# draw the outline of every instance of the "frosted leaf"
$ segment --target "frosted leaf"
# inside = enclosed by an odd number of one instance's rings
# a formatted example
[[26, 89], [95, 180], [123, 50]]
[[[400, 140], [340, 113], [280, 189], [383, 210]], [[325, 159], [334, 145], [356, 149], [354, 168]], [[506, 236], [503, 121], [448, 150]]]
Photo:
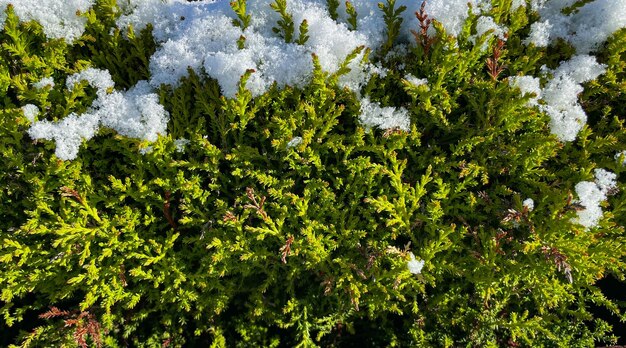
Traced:
[[32, 104], [29, 104], [25, 105], [21, 108], [24, 115], [30, 122], [34, 122], [34, 121], [36, 117], [39, 113], [40, 111], [38, 107]]

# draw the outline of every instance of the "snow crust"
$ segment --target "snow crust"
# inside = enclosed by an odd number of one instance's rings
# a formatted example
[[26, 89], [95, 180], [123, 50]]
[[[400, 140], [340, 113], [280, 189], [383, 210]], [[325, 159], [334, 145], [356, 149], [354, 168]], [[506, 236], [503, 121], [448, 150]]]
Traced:
[[12, 4], [15, 12], [21, 21], [27, 21], [34, 20], [40, 23], [46, 36], [51, 39], [64, 39], [69, 43], [71, 43], [82, 35], [84, 31], [87, 19], [79, 14], [87, 11], [95, 4], [95, 0], [0, 0], [0, 25], [3, 25], [6, 19], [5, 10], [8, 4]]

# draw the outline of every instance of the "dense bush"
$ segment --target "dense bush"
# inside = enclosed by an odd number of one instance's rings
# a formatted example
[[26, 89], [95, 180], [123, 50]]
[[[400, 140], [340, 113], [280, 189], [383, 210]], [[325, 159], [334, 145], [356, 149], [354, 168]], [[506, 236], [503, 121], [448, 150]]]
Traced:
[[[54, 132], [50, 126], [89, 112], [102, 118], [135, 110], [122, 101], [107, 112], [102, 99], [133, 95], [125, 90], [152, 78], [151, 58], [163, 43], [153, 37], [153, 28], [117, 27], [121, 12], [114, 0], [99, 0], [79, 17], [86, 18], [85, 31], [74, 39], [51, 37], [38, 22], [19, 19], [12, 5], [7, 7], [0, 49], [0, 233], [1, 343], [28, 346], [353, 346], [513, 347], [592, 346], [617, 340], [609, 324], [589, 314], [592, 307], [601, 305], [623, 319], [622, 307], [606, 298], [594, 283], [608, 275], [624, 280], [626, 206], [624, 158], [618, 154], [626, 149], [626, 29], [617, 30], [594, 51], [597, 60], [587, 65], [578, 42], [560, 38], [543, 47], [525, 41], [540, 16], [528, 2], [496, 0], [479, 15], [471, 9], [458, 33], [428, 17], [428, 7], [416, 7], [420, 25], [409, 38], [402, 34], [403, 17], [411, 11], [390, 0], [383, 4], [386, 40], [377, 47], [356, 47], [334, 71], [326, 71], [316, 54], [311, 55], [312, 70], [303, 84], [270, 84], [266, 90], [248, 89], [256, 74], [252, 69], [239, 76], [234, 97], [205, 68], [189, 70], [177, 84], [164, 83], [141, 95], [137, 108], [155, 104], [151, 112], [166, 116], [167, 131], [151, 130], [156, 136], [133, 135], [136, 129], [106, 120], [89, 135], [91, 125], [67, 123], [68, 133]], [[585, 86], [577, 101], [589, 119], [572, 141], [559, 134], [549, 99], [527, 92], [509, 76], [539, 76], [546, 95], [552, 82], [576, 80], [575, 73], [601, 67], [601, 72], [577, 79]], [[283, 1], [272, 4], [278, 15], [275, 37], [305, 45], [307, 25], [293, 18]], [[329, 15], [346, 28], [356, 29], [359, 8], [328, 1]], [[232, 18], [243, 29], [258, 15], [246, 9], [246, 1], [234, 1]], [[366, 65], [373, 70], [362, 85], [348, 89], [341, 79]], [[488, 15], [507, 31], [480, 30], [481, 19]], [[572, 1], [563, 13], [581, 10], [589, 1]], [[88, 71], [100, 77], [84, 83], [77, 73]], [[580, 64], [560, 75], [568, 61]], [[554, 87], [565, 92], [566, 82]], [[246, 37], [236, 43], [244, 49]]]

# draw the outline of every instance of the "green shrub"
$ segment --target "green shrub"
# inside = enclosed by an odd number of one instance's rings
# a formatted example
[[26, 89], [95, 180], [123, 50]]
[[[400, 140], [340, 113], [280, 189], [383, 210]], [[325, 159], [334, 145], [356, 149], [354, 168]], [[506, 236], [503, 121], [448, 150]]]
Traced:
[[[626, 207], [624, 168], [614, 154], [625, 150], [626, 30], [617, 31], [596, 53], [607, 72], [587, 84], [579, 99], [590, 119], [573, 142], [563, 142], [550, 131], [550, 117], [509, 83], [508, 76], [539, 74], [543, 65], [553, 68], [573, 55], [572, 45], [562, 40], [545, 48], [522, 44], [538, 14], [524, 7], [510, 13], [511, 0], [493, 1], [492, 17], [509, 28], [507, 43], [486, 34], [475, 39], [477, 15], [470, 15], [458, 37], [449, 35], [437, 20], [430, 24], [436, 36], [421, 36], [418, 27], [409, 49], [393, 54], [400, 13], [392, 0], [382, 5], [390, 38], [381, 51], [356, 50], [337, 73], [325, 72], [314, 54], [310, 82], [304, 86], [273, 86], [257, 97], [245, 87], [253, 71], [243, 74], [235, 98], [223, 97], [218, 81], [201, 72], [190, 71], [177, 86], [161, 85], [157, 95], [170, 117], [166, 133], [153, 142], [127, 137], [105, 127], [83, 143], [75, 160], [58, 159], [53, 141], [31, 139], [23, 105], [34, 104], [53, 121], [88, 110], [100, 92], [84, 83], [70, 91], [64, 84], [68, 77], [88, 67], [109, 70], [117, 89], [128, 88], [150, 77], [149, 61], [158, 46], [148, 27], [138, 32], [116, 29], [117, 6], [114, 0], [100, 0], [87, 14], [86, 32], [73, 43], [47, 38], [37, 22], [20, 22], [9, 5], [0, 39], [0, 159], [0, 268], [1, 331], [16, 331], [1, 343], [28, 346], [334, 346], [553, 347], [592, 346], [616, 341], [609, 324], [592, 316], [589, 309], [600, 304], [622, 319], [622, 309], [593, 285], [607, 274], [624, 279]], [[362, 102], [353, 91], [340, 87], [339, 80], [356, 60], [375, 62], [389, 71], [373, 75], [361, 92], [385, 107], [405, 107], [410, 118], [410, 128], [368, 129], [358, 119]], [[598, 167], [617, 174], [617, 189], [610, 190], [599, 225], [588, 229], [575, 221], [581, 209], [574, 187], [581, 181], [592, 181]], [[294, 21], [283, 7], [275, 35], [304, 44], [306, 35], [294, 35]], [[244, 1], [234, 2], [243, 28], [249, 24]], [[52, 75], [56, 85], [37, 89], [31, 85]], [[413, 84], [406, 74], [428, 78], [428, 85]], [[406, 264], [423, 260], [423, 270], [412, 273]], [[339, 3], [328, 2], [336, 19]]]

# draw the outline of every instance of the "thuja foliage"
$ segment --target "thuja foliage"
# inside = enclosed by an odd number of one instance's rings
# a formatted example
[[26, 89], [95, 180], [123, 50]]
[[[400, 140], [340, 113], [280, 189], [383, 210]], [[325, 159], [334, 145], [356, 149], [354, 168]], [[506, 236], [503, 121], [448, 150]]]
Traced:
[[[539, 73], [542, 65], [553, 67], [573, 54], [566, 41], [542, 49], [521, 43], [535, 14], [525, 6], [510, 12], [511, 0], [493, 1], [492, 17], [510, 29], [506, 43], [486, 34], [473, 40], [477, 18], [471, 14], [458, 38], [448, 35], [441, 23], [422, 18], [406, 51], [393, 51], [403, 10], [390, 1], [382, 4], [389, 38], [382, 51], [364, 57], [388, 69], [386, 76], [374, 75], [362, 91], [383, 106], [407, 107], [411, 122], [410, 131], [367, 129], [358, 121], [360, 102], [353, 92], [339, 87], [338, 81], [359, 49], [335, 75], [324, 71], [315, 56], [311, 81], [306, 87], [275, 87], [255, 98], [245, 87], [251, 71], [242, 76], [236, 98], [224, 98], [216, 81], [192, 70], [177, 87], [162, 86], [157, 93], [170, 116], [167, 133], [153, 143], [125, 137], [105, 128], [83, 145], [76, 159], [66, 162], [55, 157], [53, 141], [32, 141], [21, 106], [34, 103], [54, 120], [89, 108], [97, 92], [86, 85], [68, 92], [63, 81], [70, 75], [89, 66], [110, 71], [118, 89], [149, 77], [149, 59], [156, 47], [150, 28], [122, 33], [114, 24], [119, 12], [115, 0], [101, 0], [87, 14], [87, 32], [73, 44], [46, 38], [37, 22], [21, 23], [9, 5], [0, 45], [0, 290], [2, 344], [29, 346], [328, 346], [521, 347], [592, 346], [616, 341], [609, 324], [592, 316], [590, 308], [601, 305], [622, 319], [624, 311], [593, 284], [606, 275], [624, 279], [626, 204], [623, 166], [613, 156], [625, 146], [626, 29], [613, 34], [597, 55], [608, 71], [597, 80], [587, 84], [581, 100], [590, 120], [574, 142], [563, 143], [550, 133], [548, 115], [526, 105], [531, 97], [510, 86], [506, 77]], [[604, 168], [618, 174], [618, 187], [603, 205], [604, 216], [597, 227], [587, 229], [575, 222], [578, 206], [573, 188], [581, 181], [592, 181], [595, 168]], [[306, 41], [306, 22], [294, 23], [282, 0], [271, 5], [280, 14], [275, 33], [288, 41]], [[254, 13], [246, 13], [245, 1], [234, 1], [238, 26], [247, 27]], [[425, 262], [420, 274], [411, 273], [406, 265], [412, 255]], [[404, 79], [407, 73], [427, 78], [430, 84], [417, 86]], [[45, 76], [54, 76], [56, 86], [31, 87]], [[350, 28], [357, 28], [355, 8], [347, 5]], [[335, 20], [342, 10], [337, 2], [329, 0], [329, 10]], [[521, 203], [529, 197], [535, 201], [533, 210]], [[188, 138], [183, 152], [174, 140]]]

